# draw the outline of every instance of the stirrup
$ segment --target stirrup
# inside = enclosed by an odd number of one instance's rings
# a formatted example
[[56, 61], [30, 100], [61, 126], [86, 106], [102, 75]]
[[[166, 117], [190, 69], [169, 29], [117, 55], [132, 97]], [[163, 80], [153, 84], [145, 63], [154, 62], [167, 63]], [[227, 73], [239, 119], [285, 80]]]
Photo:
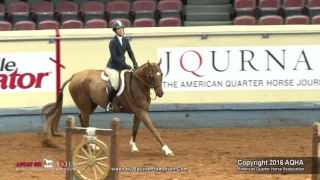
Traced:
[[112, 102], [108, 104], [106, 108], [106, 112], [111, 112], [113, 110], [112, 103]]

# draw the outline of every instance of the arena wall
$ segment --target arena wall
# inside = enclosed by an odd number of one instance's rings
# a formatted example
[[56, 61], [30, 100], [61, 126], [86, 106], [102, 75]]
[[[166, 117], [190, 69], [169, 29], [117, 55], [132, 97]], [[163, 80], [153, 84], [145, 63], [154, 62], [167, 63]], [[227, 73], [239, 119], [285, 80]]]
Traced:
[[[319, 88], [311, 89], [267, 90], [236, 90], [230, 91], [226, 90], [206, 91], [167, 91], [163, 98], [152, 101], [151, 117], [157, 127], [162, 128], [224, 127], [252, 127], [275, 126], [310, 126], [312, 122], [317, 121], [320, 96]], [[214, 48], [227, 47], [295, 46], [319, 46], [320, 26], [313, 25], [311, 29], [310, 26], [243, 26], [233, 27], [229, 26], [213, 27], [149, 28], [125, 28], [126, 36], [130, 38], [132, 47], [139, 65], [148, 62], [158, 62], [160, 56], [158, 52], [158, 48], [193, 48], [210, 47]], [[61, 84], [74, 73], [88, 68], [101, 69], [105, 67], [109, 57], [108, 44], [113, 35], [110, 28], [103, 29], [62, 30], [58, 32], [50, 30], [36, 31], [16, 31], [4, 32], [0, 34], [0, 47], [4, 53], [56, 52], [57, 42], [54, 38], [59, 34], [62, 38], [59, 55], [61, 59], [61, 64], [66, 68], [61, 68]], [[0, 133], [40, 131], [41, 127], [41, 121], [39, 115], [42, 106], [55, 100], [56, 91], [52, 90], [45, 92], [1, 92], [0, 103]], [[105, 120], [118, 117], [123, 121], [122, 128], [131, 128], [133, 115], [117, 114], [107, 114], [99, 107], [92, 119], [91, 126], [107, 127]], [[67, 90], [65, 90], [64, 104], [65, 108], [64, 115], [74, 114], [78, 113]], [[132, 64], [128, 56], [127, 63]], [[64, 122], [59, 124], [64, 128]], [[55, 63], [49, 61], [53, 67]], [[30, 64], [30, 66], [37, 66], [37, 64]]]

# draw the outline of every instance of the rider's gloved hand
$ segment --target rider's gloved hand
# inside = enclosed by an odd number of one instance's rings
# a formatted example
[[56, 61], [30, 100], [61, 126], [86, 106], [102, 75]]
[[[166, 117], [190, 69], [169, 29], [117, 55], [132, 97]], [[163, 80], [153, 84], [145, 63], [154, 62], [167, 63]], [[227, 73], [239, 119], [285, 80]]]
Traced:
[[130, 70], [131, 69], [133, 68], [129, 65], [128, 64], [126, 68]]
[[138, 65], [135, 61], [134, 63], [133, 66], [134, 64], [134, 69], [138, 69], [139, 66]]

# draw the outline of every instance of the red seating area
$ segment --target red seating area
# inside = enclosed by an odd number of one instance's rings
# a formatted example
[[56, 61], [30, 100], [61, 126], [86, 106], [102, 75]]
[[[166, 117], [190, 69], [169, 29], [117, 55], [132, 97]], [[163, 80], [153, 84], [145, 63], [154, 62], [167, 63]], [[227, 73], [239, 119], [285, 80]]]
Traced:
[[0, 31], [19, 30], [39, 30], [54, 29], [58, 28], [63, 29], [94, 28], [110, 28], [115, 20], [122, 20], [126, 27], [133, 27], [182, 26], [182, 18], [183, 4], [181, 0], [98, 0], [18, 0], [0, 0]]
[[[0, 31], [21, 30], [28, 30], [65, 29], [94, 28], [110, 28], [115, 20], [122, 20], [126, 27], [156, 27], [187, 26], [186, 17], [189, 17], [189, 21], [193, 23], [198, 21], [203, 22], [215, 21], [216, 25], [223, 25], [216, 22], [222, 21], [229, 21], [229, 24], [240, 25], [290, 25], [301, 24], [305, 25], [312, 24], [320, 24], [320, 0], [232, 0], [232, 2], [224, 1], [224, 7], [233, 6], [233, 13], [226, 9], [219, 11], [219, 3], [212, 2], [207, 0], [196, 2], [203, 5], [194, 5], [195, 1], [190, 1], [190, 6], [187, 0], [0, 0]], [[206, 6], [214, 10], [217, 15], [222, 13], [225, 17], [215, 18], [214, 13], [208, 14], [209, 18], [204, 18], [200, 21], [198, 17], [201, 11], [200, 7], [204, 8]], [[211, 5], [204, 5], [207, 3], [211, 3]], [[188, 11], [189, 15], [183, 12]]]
[[295, 25], [299, 24], [303, 25], [314, 24], [320, 24], [320, 0], [235, 0], [234, 5], [234, 10], [235, 14], [234, 19], [234, 25]]

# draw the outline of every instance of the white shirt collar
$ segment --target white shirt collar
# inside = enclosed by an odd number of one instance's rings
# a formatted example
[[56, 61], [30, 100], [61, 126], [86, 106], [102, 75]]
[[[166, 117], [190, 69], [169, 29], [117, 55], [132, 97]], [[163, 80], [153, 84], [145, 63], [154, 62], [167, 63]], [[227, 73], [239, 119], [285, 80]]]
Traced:
[[117, 36], [119, 40], [121, 45], [122, 45], [122, 38], [124, 37], [120, 36], [117, 35]]

